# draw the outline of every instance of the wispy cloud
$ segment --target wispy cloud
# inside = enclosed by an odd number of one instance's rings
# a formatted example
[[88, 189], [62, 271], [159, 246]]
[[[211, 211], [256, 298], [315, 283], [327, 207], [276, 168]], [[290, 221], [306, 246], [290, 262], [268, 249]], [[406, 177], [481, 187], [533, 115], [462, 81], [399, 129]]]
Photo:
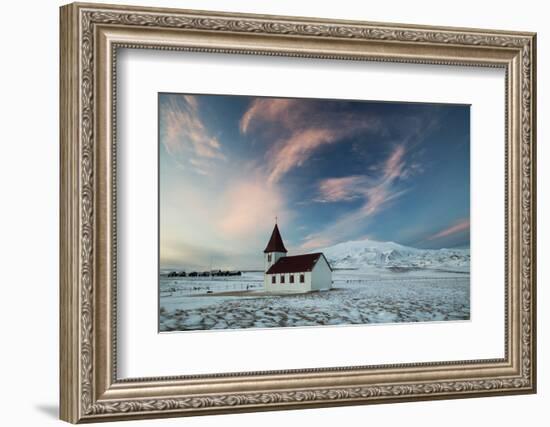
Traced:
[[330, 240], [326, 238], [320, 237], [313, 235], [309, 235], [311, 236], [306, 236], [305, 241], [300, 247], [301, 250], [312, 250], [321, 248], [326, 247], [332, 244], [331, 240]]
[[194, 96], [187, 95], [183, 96], [166, 95], [166, 101], [161, 110], [161, 140], [167, 152], [181, 165], [189, 166], [199, 174], [208, 174], [212, 162], [225, 159], [221, 145], [217, 138], [211, 134], [201, 118], [198, 99]]
[[360, 207], [342, 216], [319, 232], [306, 237], [301, 249], [308, 249], [319, 248], [342, 240], [351, 236], [358, 229], [365, 226], [370, 219], [408, 191], [404, 186], [399, 185], [401, 181], [405, 180], [413, 174], [405, 159], [406, 151], [404, 145], [398, 145], [391, 152], [386, 159], [374, 168], [376, 174], [371, 176], [363, 175], [358, 175], [336, 178], [330, 178], [323, 180], [319, 183], [319, 195], [316, 201], [327, 203], [360, 200], [364, 201]]
[[321, 181], [319, 185], [319, 197], [314, 201], [323, 202], [332, 202], [349, 201], [364, 197], [365, 193], [365, 188], [370, 180], [366, 175], [355, 175], [351, 176], [336, 178], [329, 178]]
[[446, 228], [428, 237], [427, 240], [434, 240], [439, 239], [450, 236], [467, 231], [469, 231], [470, 227], [470, 219], [462, 219]]
[[305, 163], [316, 150], [323, 145], [334, 143], [338, 138], [338, 132], [332, 129], [312, 128], [294, 132], [289, 138], [274, 146], [267, 155], [269, 172], [268, 179], [268, 183], [277, 183], [288, 171]]
[[196, 96], [190, 95], [183, 95], [184, 100], [185, 100], [191, 109], [196, 113], [198, 112], [199, 104], [198, 98]]
[[265, 228], [266, 233], [272, 227], [275, 214], [285, 222], [290, 218], [290, 214], [287, 210], [284, 197], [276, 186], [269, 186], [265, 184], [265, 178], [247, 176], [246, 178], [229, 185], [227, 190], [221, 197], [220, 211], [224, 213], [220, 215], [217, 225], [221, 233], [239, 239], [247, 239], [258, 235], [259, 228]]
[[289, 125], [291, 122], [292, 114], [291, 107], [297, 105], [296, 100], [279, 98], [256, 98], [251, 104], [248, 109], [243, 115], [240, 121], [240, 129], [243, 134], [245, 134], [258, 123], [265, 122], [277, 122], [283, 125]]
[[385, 163], [384, 172], [384, 178], [391, 180], [397, 178], [401, 176], [404, 169], [405, 165], [404, 159], [405, 149], [403, 145], [398, 145], [388, 158]]
[[269, 184], [277, 183], [288, 173], [295, 168], [303, 166], [317, 150], [324, 146], [340, 142], [345, 138], [357, 134], [362, 131], [377, 130], [381, 124], [377, 118], [359, 114], [344, 112], [325, 111], [315, 102], [292, 99], [265, 98], [254, 100], [242, 117], [240, 123], [240, 129], [243, 134], [249, 134], [254, 130], [267, 135], [272, 144], [265, 157]]

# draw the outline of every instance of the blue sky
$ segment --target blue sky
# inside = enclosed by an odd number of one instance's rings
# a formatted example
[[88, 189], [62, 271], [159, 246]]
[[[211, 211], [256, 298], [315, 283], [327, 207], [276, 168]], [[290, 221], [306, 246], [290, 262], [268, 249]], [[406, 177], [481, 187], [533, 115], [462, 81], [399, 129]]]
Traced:
[[159, 94], [160, 258], [161, 268], [208, 268], [211, 263], [217, 268], [256, 268], [262, 266], [262, 252], [272, 230], [276, 215], [287, 248], [291, 254], [309, 252], [350, 240], [370, 239], [395, 242], [420, 248], [469, 247], [470, 197], [470, 107], [460, 105], [254, 97], [221, 95]]

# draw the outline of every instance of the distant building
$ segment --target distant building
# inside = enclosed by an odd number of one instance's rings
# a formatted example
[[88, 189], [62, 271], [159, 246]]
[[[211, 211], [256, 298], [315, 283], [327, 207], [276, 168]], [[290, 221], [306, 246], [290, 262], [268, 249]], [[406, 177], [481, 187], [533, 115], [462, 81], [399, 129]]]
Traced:
[[287, 252], [278, 228], [276, 223], [271, 237], [264, 251], [264, 287], [267, 292], [307, 292], [317, 290], [325, 290], [332, 288], [332, 270], [328, 262], [323, 253], [317, 253], [293, 256], [286, 256]]

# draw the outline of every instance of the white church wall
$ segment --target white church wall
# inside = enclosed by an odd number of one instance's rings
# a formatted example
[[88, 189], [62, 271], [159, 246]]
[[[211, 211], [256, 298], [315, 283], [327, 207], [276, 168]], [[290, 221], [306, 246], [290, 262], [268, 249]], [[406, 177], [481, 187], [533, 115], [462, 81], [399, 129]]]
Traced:
[[[272, 283], [272, 279], [273, 275], [265, 275], [264, 280], [264, 289], [269, 292], [303, 292], [311, 290], [311, 273], [285, 273], [283, 274], [276, 274], [276, 283]], [[300, 283], [300, 274], [304, 274], [304, 283]], [[294, 277], [294, 283], [290, 283], [290, 277], [292, 274]], [[281, 283], [281, 276], [285, 276], [285, 283]]]
[[310, 272], [306, 272], [305, 275], [305, 288], [307, 291], [311, 291], [312, 289], [312, 273]]
[[296, 292], [300, 292], [309, 291], [310, 287], [307, 281], [307, 272], [305, 275], [305, 279], [304, 283], [300, 283], [300, 274], [305, 274], [303, 273], [292, 273], [294, 276], [294, 284], [290, 283], [290, 273], [286, 279], [286, 281], [288, 284], [288, 290]]
[[264, 275], [264, 290], [268, 292], [272, 292], [273, 291], [271, 282], [271, 278], [269, 275], [265, 274]]
[[332, 287], [332, 272], [329, 267], [327, 263], [322, 256], [315, 265], [311, 273], [310, 272], [311, 278], [312, 290], [316, 290], [329, 289]]

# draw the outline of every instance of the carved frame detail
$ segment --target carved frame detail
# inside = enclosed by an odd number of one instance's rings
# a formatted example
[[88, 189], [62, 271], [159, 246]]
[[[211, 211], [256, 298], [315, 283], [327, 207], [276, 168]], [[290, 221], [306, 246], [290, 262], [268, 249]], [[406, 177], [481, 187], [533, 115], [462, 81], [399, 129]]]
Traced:
[[[61, 9], [61, 124], [62, 170], [61, 267], [61, 418], [72, 422], [273, 409], [484, 395], [500, 393], [530, 393], [535, 391], [535, 229], [535, 34], [348, 22], [333, 22], [300, 18], [274, 17], [82, 4], [71, 4]], [[116, 361], [112, 361], [107, 386], [99, 390], [96, 370], [101, 369], [102, 352], [96, 334], [98, 312], [96, 293], [102, 284], [97, 280], [98, 230], [98, 169], [96, 155], [98, 148], [98, 85], [98, 33], [103, 28], [137, 29], [150, 33], [165, 31], [212, 33], [263, 36], [287, 39], [295, 42], [295, 49], [278, 49], [225, 47], [185, 47], [164, 43], [112, 42], [112, 64], [116, 64], [116, 48], [123, 47], [276, 55], [443, 64], [506, 67], [510, 86], [517, 96], [513, 105], [508, 105], [507, 132], [514, 150], [518, 152], [520, 166], [516, 173], [509, 168], [512, 186], [517, 186], [517, 193], [507, 191], [507, 198], [518, 207], [517, 221], [509, 225], [518, 228], [520, 238], [506, 234], [515, 249], [509, 264], [519, 269], [520, 287], [510, 289], [507, 319], [518, 332], [517, 352], [509, 355], [501, 361], [489, 361], [492, 367], [516, 364], [514, 375], [469, 375], [450, 380], [413, 381], [400, 379], [399, 369], [421, 365], [380, 367], [393, 372], [386, 382], [341, 386], [337, 385], [318, 387], [304, 381], [303, 387], [257, 391], [219, 392], [166, 397], [144, 394], [126, 398], [122, 394], [109, 397], [110, 389], [117, 389], [128, 383], [116, 380]], [[403, 47], [416, 46], [421, 54], [377, 54], [355, 56], [347, 51], [337, 54], [339, 39], [346, 42], [393, 43]], [[460, 55], [472, 48], [509, 56], [508, 60]], [[320, 39], [327, 42], [327, 52], [306, 50], [300, 43]], [[468, 362], [421, 364], [425, 367], [468, 368]], [[452, 47], [448, 54], [438, 57], [424, 53], [442, 46]], [[164, 385], [184, 383], [186, 378], [158, 379]], [[111, 333], [116, 327], [116, 304], [115, 299], [111, 320]], [[111, 133], [116, 125], [116, 115], [111, 108]], [[303, 377], [324, 370], [298, 371]], [[115, 89], [116, 75], [111, 68], [112, 78], [110, 90]], [[116, 337], [113, 346], [107, 357], [116, 356]], [[239, 376], [223, 375], [219, 378], [238, 380]], [[329, 370], [334, 376], [346, 368]], [[207, 378], [215, 386], [216, 376]], [[142, 379], [150, 385], [156, 379]], [[509, 360], [516, 353], [518, 361]], [[116, 233], [111, 243], [116, 246]], [[116, 258], [112, 267], [116, 274]], [[293, 375], [292, 371], [277, 374]], [[250, 373], [256, 376], [270, 373]]]

